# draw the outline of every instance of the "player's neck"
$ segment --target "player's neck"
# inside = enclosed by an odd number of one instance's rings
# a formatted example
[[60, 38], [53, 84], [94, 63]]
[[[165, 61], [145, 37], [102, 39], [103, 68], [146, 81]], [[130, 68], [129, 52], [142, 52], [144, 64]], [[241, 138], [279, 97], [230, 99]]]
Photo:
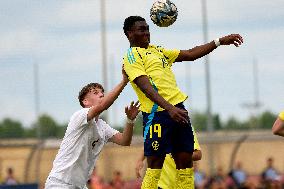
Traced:
[[99, 118], [99, 115], [95, 117], [95, 121], [97, 122]]
[[148, 46], [144, 46], [140, 44], [130, 43], [130, 47], [136, 47], [143, 48], [147, 49], [149, 45]]

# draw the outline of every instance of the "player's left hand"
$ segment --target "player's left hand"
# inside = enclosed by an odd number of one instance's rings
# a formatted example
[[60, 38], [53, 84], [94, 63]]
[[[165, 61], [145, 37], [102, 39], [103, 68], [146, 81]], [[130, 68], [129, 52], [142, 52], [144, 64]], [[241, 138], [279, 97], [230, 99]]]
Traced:
[[125, 112], [127, 116], [128, 119], [133, 120], [134, 120], [140, 111], [139, 109], [140, 105], [139, 101], [138, 101], [135, 103], [132, 101], [129, 107], [127, 105], [125, 108]]
[[142, 168], [143, 170], [144, 164], [142, 160], [138, 160], [136, 163], [135, 170], [136, 176], [137, 178], [141, 178], [140, 170], [141, 172]]
[[243, 39], [241, 35], [237, 34], [231, 34], [220, 38], [219, 41], [220, 39], [220, 44], [223, 45], [229, 45], [233, 44], [237, 47], [241, 45], [243, 43]]
[[127, 72], [126, 74], [124, 67], [124, 63], [122, 66], [122, 71], [123, 81], [126, 83], [128, 83], [129, 79], [128, 78]]

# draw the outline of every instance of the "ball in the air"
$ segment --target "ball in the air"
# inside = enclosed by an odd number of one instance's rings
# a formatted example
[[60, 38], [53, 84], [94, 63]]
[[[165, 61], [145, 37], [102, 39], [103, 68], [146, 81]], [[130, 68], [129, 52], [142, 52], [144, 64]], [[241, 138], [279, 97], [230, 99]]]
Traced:
[[158, 0], [154, 2], [150, 10], [150, 17], [154, 24], [155, 24], [160, 27], [167, 27], [171, 25], [176, 21], [178, 14], [177, 8], [174, 3], [169, 0]]

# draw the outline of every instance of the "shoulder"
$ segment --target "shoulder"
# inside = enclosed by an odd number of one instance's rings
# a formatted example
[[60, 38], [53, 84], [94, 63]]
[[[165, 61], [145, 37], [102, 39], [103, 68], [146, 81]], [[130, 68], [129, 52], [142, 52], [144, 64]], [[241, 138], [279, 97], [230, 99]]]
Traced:
[[150, 48], [153, 48], [157, 50], [163, 50], [165, 48], [160, 45], [149, 45]]
[[142, 59], [145, 53], [146, 53], [146, 49], [138, 47], [133, 47], [129, 49], [128, 53], [129, 55], [133, 55]]
[[77, 122], [81, 120], [82, 122], [85, 118], [87, 121], [87, 116], [90, 108], [83, 108], [79, 110], [72, 114], [71, 119], [70, 117], [70, 122]]
[[84, 114], [87, 114], [90, 108], [83, 108], [77, 111], [72, 114], [71, 118], [74, 117]]
[[132, 47], [128, 49], [123, 58], [124, 63], [127, 63], [132, 64], [138, 61], [138, 62], [142, 62], [140, 61], [143, 60], [144, 57], [146, 52], [145, 49], [137, 47]]
[[147, 49], [138, 47], [132, 47], [128, 48], [128, 49], [124, 55], [124, 57], [131, 56], [133, 54], [137, 55], [135, 54], [141, 54], [145, 53]]

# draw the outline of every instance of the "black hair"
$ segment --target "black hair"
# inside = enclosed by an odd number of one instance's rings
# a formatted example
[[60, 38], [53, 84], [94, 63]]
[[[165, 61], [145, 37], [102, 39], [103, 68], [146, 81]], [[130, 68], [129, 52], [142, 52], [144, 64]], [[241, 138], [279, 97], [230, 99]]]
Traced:
[[130, 16], [125, 19], [123, 29], [126, 36], [128, 37], [127, 31], [130, 31], [132, 26], [136, 23], [134, 22], [141, 21], [145, 21], [145, 19], [143, 17], [139, 16]]

